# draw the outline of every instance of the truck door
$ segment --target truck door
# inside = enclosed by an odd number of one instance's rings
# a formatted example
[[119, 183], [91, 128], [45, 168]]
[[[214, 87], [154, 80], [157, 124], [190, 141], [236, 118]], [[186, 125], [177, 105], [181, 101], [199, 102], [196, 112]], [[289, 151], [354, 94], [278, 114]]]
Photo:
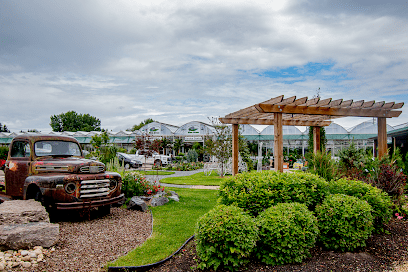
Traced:
[[6, 184], [6, 194], [10, 196], [17, 197], [23, 197], [23, 188], [25, 179], [28, 177], [31, 158], [30, 146], [28, 141], [15, 141], [12, 143], [10, 155], [6, 164], [5, 172]]

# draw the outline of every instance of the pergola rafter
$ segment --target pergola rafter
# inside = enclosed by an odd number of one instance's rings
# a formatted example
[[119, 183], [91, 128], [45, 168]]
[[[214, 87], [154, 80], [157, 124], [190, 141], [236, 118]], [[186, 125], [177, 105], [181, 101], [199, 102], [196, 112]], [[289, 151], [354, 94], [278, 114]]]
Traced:
[[[282, 95], [229, 114], [224, 117], [219, 119], [223, 124], [233, 124], [233, 139], [237, 140], [238, 134], [237, 129], [239, 124], [275, 125], [275, 147], [274, 151], [275, 161], [275, 166], [279, 171], [283, 171], [283, 149], [282, 126], [310, 126], [314, 127], [314, 151], [317, 151], [320, 145], [319, 127], [330, 125], [332, 119], [351, 116], [358, 117], [374, 117], [378, 118], [378, 154], [381, 158], [387, 151], [386, 134], [386, 118], [398, 117], [402, 111], [398, 110], [403, 107], [404, 103], [366, 101], [362, 100], [358, 101], [338, 99], [333, 101], [331, 98], [323, 99], [317, 98], [309, 99], [306, 97], [296, 99], [296, 96], [286, 98]], [[233, 172], [235, 175], [238, 171], [238, 148], [235, 143], [233, 146]]]

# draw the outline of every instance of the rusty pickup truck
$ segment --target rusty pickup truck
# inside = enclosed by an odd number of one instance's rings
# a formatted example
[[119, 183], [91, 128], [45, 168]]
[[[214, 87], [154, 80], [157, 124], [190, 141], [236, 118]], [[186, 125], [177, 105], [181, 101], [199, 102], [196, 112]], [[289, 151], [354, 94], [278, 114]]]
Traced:
[[46, 206], [61, 210], [97, 208], [109, 214], [111, 204], [123, 201], [125, 195], [121, 193], [122, 182], [121, 176], [114, 172], [105, 172], [105, 165], [101, 162], [85, 159], [81, 148], [76, 138], [65, 136], [41, 135], [22, 135], [14, 138], [10, 145], [8, 156], [5, 166], [5, 195], [12, 199], [34, 199], [41, 202]]

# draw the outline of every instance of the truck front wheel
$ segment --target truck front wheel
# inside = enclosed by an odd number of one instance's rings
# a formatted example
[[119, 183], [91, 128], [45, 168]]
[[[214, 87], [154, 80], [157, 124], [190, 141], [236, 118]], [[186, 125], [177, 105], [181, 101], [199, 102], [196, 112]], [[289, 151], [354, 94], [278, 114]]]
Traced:
[[105, 205], [107, 206], [102, 206], [98, 207], [98, 211], [101, 216], [109, 215], [110, 213], [110, 211], [111, 205]]
[[162, 164], [161, 160], [155, 160], [154, 164], [157, 166], [162, 166]]
[[44, 198], [41, 192], [38, 188], [32, 188], [27, 192], [27, 196], [26, 199], [33, 199], [43, 204], [44, 202]]

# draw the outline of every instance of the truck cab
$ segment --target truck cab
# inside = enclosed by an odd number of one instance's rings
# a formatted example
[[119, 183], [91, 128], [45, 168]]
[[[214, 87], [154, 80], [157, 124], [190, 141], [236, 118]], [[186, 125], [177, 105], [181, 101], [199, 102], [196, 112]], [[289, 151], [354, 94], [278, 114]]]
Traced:
[[121, 177], [118, 173], [110, 172], [105, 172], [105, 165], [101, 162], [85, 159], [80, 146], [75, 138], [66, 136], [40, 135], [22, 135], [14, 138], [10, 145], [8, 157], [5, 166], [5, 180], [6, 194], [13, 199], [34, 199], [57, 209], [86, 209], [96, 207], [109, 210], [110, 205], [121, 201], [125, 198], [121, 192], [122, 182]]

